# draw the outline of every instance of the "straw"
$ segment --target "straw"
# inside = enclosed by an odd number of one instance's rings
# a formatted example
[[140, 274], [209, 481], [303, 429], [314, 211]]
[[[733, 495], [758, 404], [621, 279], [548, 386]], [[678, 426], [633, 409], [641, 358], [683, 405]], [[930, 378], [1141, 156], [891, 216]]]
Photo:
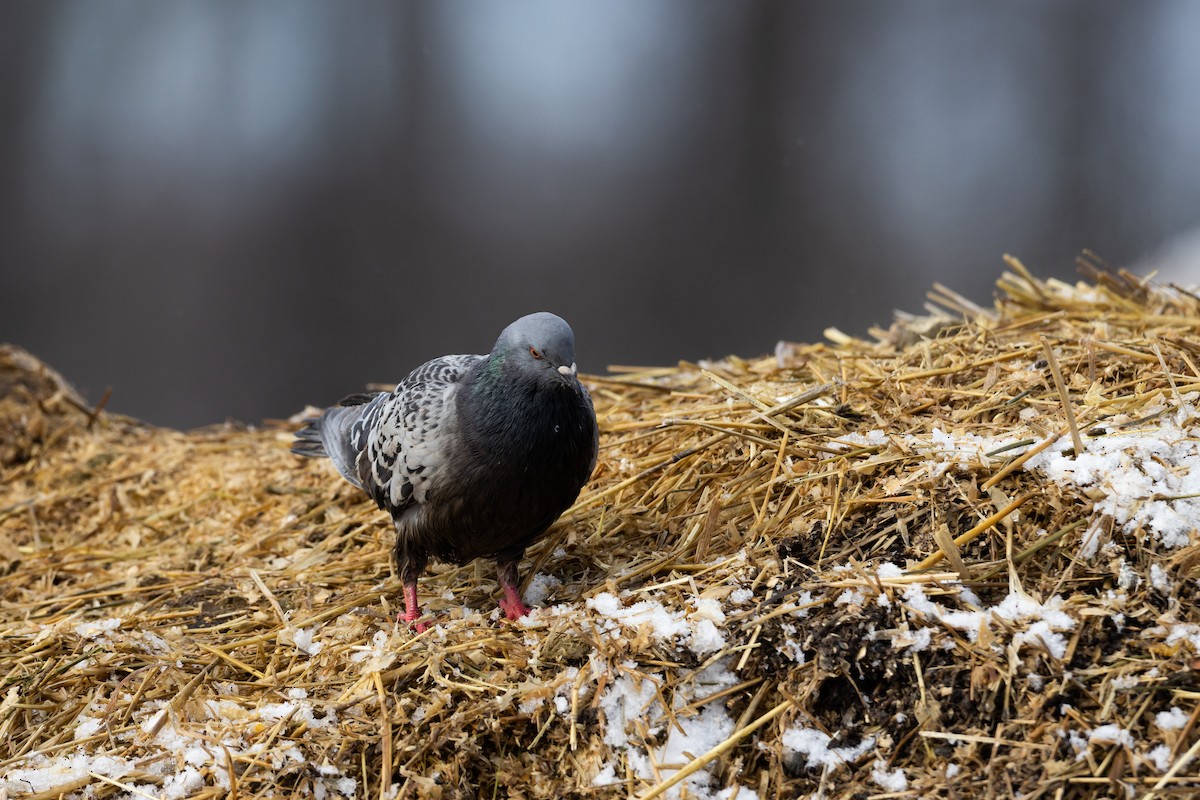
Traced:
[[[783, 797], [1088, 797], [1200, 793], [1195, 730], [1171, 722], [1194, 713], [1200, 696], [1188, 681], [1200, 656], [1200, 538], [1166, 546], [1149, 529], [1102, 513], [1115, 489], [1102, 481], [1081, 487], [1049, 478], [1044, 460], [1098, 452], [1106, 437], [1154, 436], [1163, 425], [1191, 426], [1200, 380], [1200, 298], [1136, 276], [1084, 255], [1085, 283], [1044, 280], [1011, 257], [990, 309], [935, 284], [927, 317], [905, 315], [862, 338], [832, 330], [826, 343], [783, 343], [770, 355], [661, 367], [613, 367], [607, 376], [587, 376], [603, 434], [594, 478], [521, 566], [535, 612], [517, 624], [499, 619], [493, 564], [431, 565], [419, 587], [432, 627], [420, 636], [396, 620], [399, 586], [389, 568], [394, 529], [373, 504], [323, 462], [296, 459], [287, 449], [300, 418], [178, 432], [108, 412], [121, 393], [91, 405], [52, 369], [15, 346], [0, 346], [0, 742], [0, 792], [13, 796], [229, 796], [624, 798]], [[1192, 493], [1125, 498], [1146, 508], [1186, 509]]]

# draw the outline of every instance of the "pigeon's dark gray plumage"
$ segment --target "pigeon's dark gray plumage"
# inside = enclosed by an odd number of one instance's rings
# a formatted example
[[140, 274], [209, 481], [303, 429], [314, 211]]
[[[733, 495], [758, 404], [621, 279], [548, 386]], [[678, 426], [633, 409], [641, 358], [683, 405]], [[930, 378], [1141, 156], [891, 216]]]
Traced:
[[511, 620], [528, 612], [519, 595], [517, 566], [526, 549], [574, 502], [595, 465], [599, 437], [591, 398], [576, 376], [573, 332], [564, 320], [544, 311], [521, 318], [504, 329], [489, 355], [456, 355], [437, 358], [415, 369], [390, 392], [351, 395], [300, 430], [292, 451], [303, 456], [329, 457], [343, 477], [363, 490], [391, 515], [397, 531], [394, 559], [405, 590], [405, 619], [413, 623], [419, 616], [416, 584], [429, 556], [460, 565], [480, 556], [496, 559], [504, 598], [500, 605]]

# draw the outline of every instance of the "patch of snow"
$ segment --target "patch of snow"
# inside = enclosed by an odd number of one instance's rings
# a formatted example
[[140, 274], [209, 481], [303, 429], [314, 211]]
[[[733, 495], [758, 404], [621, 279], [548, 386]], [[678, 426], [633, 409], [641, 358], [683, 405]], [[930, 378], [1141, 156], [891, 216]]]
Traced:
[[[1135, 431], [1116, 431], [1105, 436], [1089, 437], [1083, 454], [1074, 454], [1071, 438], [1063, 437], [1024, 464], [1026, 470], [1035, 471], [1065, 486], [1103, 489], [1103, 495], [1094, 505], [1097, 517], [1084, 532], [1080, 553], [1087, 560], [1093, 559], [1105, 541], [1107, 527], [1102, 520], [1108, 516], [1130, 534], [1140, 526], [1151, 531], [1159, 543], [1171, 549], [1188, 545], [1195, 527], [1191, 522], [1200, 517], [1200, 429], [1192, 423], [1200, 414], [1194, 406], [1200, 394], [1189, 393], [1180, 408]], [[928, 458], [931, 472], [939, 475], [951, 467], [963, 469], [988, 463], [987, 453], [1016, 443], [1017, 439], [982, 437], [974, 434], [949, 432], [936, 427], [927, 435], [912, 434], [893, 438], [905, 448]], [[855, 445], [877, 446], [887, 443], [888, 438], [881, 430], [843, 435], [832, 445], [844, 447]], [[1039, 416], [1037, 409], [1027, 408], [1021, 412], [1021, 419], [1029, 422]], [[1016, 456], [1024, 449], [1014, 448], [1008, 452]], [[1144, 409], [1150, 414], [1162, 407]]]
[[860, 589], [845, 589], [834, 601], [835, 605], [865, 606], [866, 598], [864, 592]]
[[[721, 743], [733, 733], [735, 720], [731, 718], [721, 703], [715, 702], [704, 705], [697, 715], [677, 718], [678, 725], [669, 726], [666, 741], [654, 754], [662, 779], [669, 779], [681, 768], [689, 763], [693, 757], [704, 753]], [[708, 794], [712, 775], [703, 769], [686, 778], [681, 785], [687, 785], [690, 795]]]
[[[150, 795], [168, 798], [181, 798], [193, 795], [205, 787], [230, 788], [230, 759], [253, 757], [261, 772], [288, 768], [292, 765], [308, 763], [302, 739], [281, 750], [267, 751], [263, 741], [246, 741], [247, 734], [260, 734], [281, 720], [311, 728], [321, 728], [336, 724], [336, 716], [332, 710], [322, 717], [316, 717], [305, 689], [294, 687], [283, 691], [285, 700], [255, 708], [245, 708], [230, 700], [207, 699], [197, 706], [204, 711], [199, 718], [171, 717], [163, 722], [149, 744], [145, 757], [137, 763], [151, 763], [150, 771], [162, 779], [161, 790], [156, 788]], [[344, 777], [337, 769], [326, 764], [317, 770], [319, 776], [312, 787], [314, 796], [353, 796], [357, 779]], [[163, 701], [152, 701], [144, 705], [138, 720], [139, 729], [149, 735], [169, 709]]]
[[962, 601], [971, 606], [978, 608], [983, 607], [983, 603], [976, 593], [968, 586], [959, 585], [959, 595]]
[[1103, 744], [1118, 744], [1131, 749], [1134, 745], [1134, 741], [1130, 732], [1116, 724], [1110, 723], [1095, 728], [1088, 735], [1088, 741]]
[[1040, 644], [1055, 658], [1061, 661], [1065, 656], [1068, 643], [1066, 638], [1061, 634], [1054, 632], [1048, 622], [1044, 621], [1033, 622], [1026, 631], [1018, 632], [1014, 637], [1013, 641], [1018, 650], [1025, 644]]
[[759, 796], [756, 791], [735, 784], [710, 795], [711, 800], [759, 800]]
[[1118, 563], [1118, 585], [1123, 589], [1127, 591], [1132, 591], [1136, 589], [1142, 580], [1132, 565], [1130, 565], [1122, 556]]
[[1125, 690], [1138, 686], [1139, 680], [1136, 675], [1122, 675], [1114, 678], [1110, 682], [1113, 688], [1117, 690]]
[[101, 755], [95, 756], [82, 753], [73, 753], [52, 759], [37, 753], [28, 759], [29, 766], [9, 770], [0, 779], [0, 792], [17, 796], [30, 793], [46, 793], [88, 777], [89, 773], [96, 773], [115, 779], [120, 778], [135, 769], [135, 764], [122, 758]]
[[1164, 744], [1160, 744], [1151, 750], [1148, 754], [1148, 758], [1158, 771], [1165, 773], [1170, 769], [1172, 763], [1171, 758], [1171, 748]]
[[568, 667], [556, 674], [553, 679], [552, 685], [535, 686], [528, 695], [519, 701], [518, 708], [524, 714], [529, 714], [544, 705], [547, 699], [552, 698], [557, 712], [561, 714], [566, 714], [570, 708], [569, 695], [580, 670], [576, 667]]
[[386, 670], [395, 661], [395, 653], [388, 650], [389, 636], [385, 630], [378, 630], [372, 637], [370, 646], [358, 646], [354, 648], [357, 652], [351, 653], [350, 658], [352, 662], [362, 664], [364, 672], [374, 672]]
[[1193, 520], [1200, 518], [1200, 430], [1188, 426], [1198, 415], [1194, 403], [1198, 395], [1192, 392], [1174, 414], [1165, 414], [1146, 427], [1088, 439], [1084, 454], [1066, 455], [1072, 443], [1065, 437], [1028, 461], [1025, 466], [1065, 485], [1101, 488], [1104, 494], [1093, 506], [1098, 513], [1111, 517], [1128, 533], [1140, 527], [1148, 529], [1163, 546], [1174, 549], [1187, 545], [1195, 528]]
[[1166, 629], [1159, 627], [1149, 629], [1145, 634], [1166, 633], [1166, 645], [1173, 645], [1186, 640], [1191, 646], [1193, 652], [1200, 653], [1200, 625], [1193, 623], [1176, 623]]
[[638, 602], [626, 607], [619, 598], [610, 593], [601, 593], [587, 600], [587, 605], [608, 619], [632, 628], [648, 628], [654, 637], [660, 639], [667, 639], [688, 634], [690, 628], [683, 613], [670, 610], [657, 601], [647, 600]]
[[181, 771], [168, 775], [163, 782], [162, 786], [165, 798], [169, 800], [177, 800], [181, 798], [190, 797], [204, 787], [204, 778], [195, 767], [187, 766]]
[[873, 429], [864, 433], [860, 432], [854, 432], [839, 436], [837, 440], [828, 442], [831, 447], [842, 449], [850, 449], [850, 445], [873, 447], [887, 444], [889, 440], [887, 435], [882, 429]]
[[102, 719], [86, 716], [80, 716], [77, 720], [77, 724], [72, 737], [77, 740], [87, 738], [96, 734], [103, 728], [104, 724]]
[[818, 729], [801, 727], [787, 728], [781, 738], [785, 753], [803, 756], [809, 769], [828, 768], [836, 768], [855, 761], [873, 748], [875, 744], [875, 737], [866, 737], [858, 745], [850, 747], [828, 747], [832, 740], [830, 735]]
[[593, 779], [592, 786], [606, 786], [624, 782], [616, 775], [614, 763], [606, 762], [601, 769]]
[[609, 682], [599, 701], [599, 707], [605, 716], [604, 742], [613, 747], [627, 747], [629, 743], [629, 729], [634, 719], [643, 719], [649, 727], [655, 718], [661, 717], [662, 711], [657, 702], [657, 679], [662, 680], [659, 673], [644, 676], [632, 674], [637, 668], [636, 662], [626, 661], [620, 666], [626, 671]]
[[101, 620], [87, 621], [75, 625], [73, 629], [75, 633], [84, 639], [92, 640], [102, 636], [119, 628], [124, 620], [115, 617]]
[[[1066, 739], [1068, 744], [1072, 749], [1076, 756], [1076, 760], [1080, 760], [1084, 758], [1086, 754], [1088, 746], [1088, 738], [1079, 732], [1074, 730], [1067, 730], [1065, 731], [1059, 731], [1059, 736]], [[1069, 710], [1070, 706], [1064, 703], [1060, 708], [1060, 712], [1064, 714]]]
[[799, 629], [797, 625], [789, 622], [785, 622], [780, 625], [785, 637], [779, 651], [797, 664], [804, 664], [807, 660], [799, 635]]
[[695, 609], [690, 616], [693, 619], [704, 619], [709, 620], [717, 624], [723, 624], [727, 618], [718, 600], [711, 598], [698, 598], [695, 603]]
[[1063, 659], [1068, 641], [1057, 631], [1072, 630], [1076, 621], [1063, 610], [1064, 600], [1060, 597], [1052, 597], [1045, 603], [1040, 603], [1024, 593], [1010, 592], [1001, 603], [993, 607], [985, 607], [978, 611], [952, 611], [929, 599], [920, 584], [913, 584], [906, 589], [903, 596], [906, 604], [914, 611], [928, 618], [937, 620], [950, 627], [963, 631], [972, 642], [977, 641], [980, 631], [986, 627], [990, 629], [994, 618], [1014, 623], [1030, 623], [1026, 630], [1017, 632], [1013, 640], [1015, 646], [1031, 644], [1044, 646], [1055, 658]]
[[690, 648], [697, 656], [704, 656], [720, 650], [726, 645], [726, 640], [711, 620], [701, 620], [693, 630], [690, 642]]
[[[642, 779], [668, 779], [693, 759], [726, 740], [734, 731], [735, 721], [720, 700], [703, 704], [697, 712], [676, 714], [670, 726], [656, 689], [663, 676], [659, 673], [641, 676], [632, 674], [636, 666], [632, 661], [621, 664], [622, 673], [610, 681], [598, 703], [604, 714], [604, 741], [611, 746], [623, 749], [631, 772]], [[757, 800], [757, 794], [752, 790], [737, 787], [715, 788], [714, 777], [707, 769], [700, 769], [667, 792], [667, 798], [689, 797], [716, 800], [732, 797], [736, 788], [736, 797]], [[693, 699], [707, 696], [736, 684], [738, 680], [725, 663], [716, 663], [696, 673], [689, 696], [677, 692], [674, 701], [678, 710]], [[640, 719], [646, 733], [655, 734], [666, 728], [665, 740], [659, 745], [645, 749], [631, 737], [640, 734], [633, 722]], [[594, 786], [621, 782], [612, 763], [604, 765], [594, 780]]]
[[923, 652], [930, 647], [932, 640], [932, 628], [919, 628], [915, 630], [904, 629], [894, 632], [890, 640], [893, 647], [897, 649], [906, 649], [910, 652]]
[[877, 576], [881, 579], [888, 579], [901, 577], [903, 574], [903, 569], [897, 565], [890, 562], [884, 562], [879, 564], [876, 570]]
[[138, 631], [138, 636], [130, 638], [143, 652], [160, 655], [169, 652], [172, 648], [167, 640], [152, 631], [146, 630]]
[[1089, 525], [1082, 537], [1080, 548], [1080, 556], [1085, 560], [1090, 562], [1094, 559], [1100, 547], [1106, 540], [1107, 527], [1104, 523], [1103, 517], [1096, 517]]
[[315, 636], [317, 629], [315, 626], [307, 629], [296, 629], [291, 632], [293, 642], [297, 648], [303, 653], [311, 657], [319, 654], [325, 648], [325, 643], [315, 641]]
[[562, 585], [561, 580], [554, 576], [538, 572], [529, 582], [524, 599], [526, 603], [532, 606], [542, 606], [546, 602], [546, 598], [556, 589]]
[[621, 599], [611, 593], [604, 592], [586, 600], [587, 607], [602, 616], [601, 629], [615, 634], [621, 626], [649, 632], [656, 640], [678, 640], [698, 656], [704, 656], [725, 647], [725, 638], [719, 627], [725, 623], [725, 615], [718, 600], [698, 597], [694, 602], [694, 610], [690, 612], [670, 609], [657, 600], [642, 600], [626, 607]]
[[1163, 594], [1170, 594], [1173, 588], [1174, 584], [1166, 570], [1159, 564], [1155, 563], [1150, 566], [1150, 581], [1153, 588]]
[[1161, 730], [1177, 730], [1183, 728], [1187, 722], [1189, 715], [1177, 707], [1172, 707], [1167, 711], [1159, 712], [1155, 714], [1154, 722]]
[[815, 602], [810, 590], [805, 590], [796, 596], [795, 600], [793, 601], [797, 608], [789, 613], [792, 617], [802, 618], [808, 616], [810, 609], [806, 606], [810, 606]]
[[731, 592], [729, 596], [730, 603], [737, 605], [745, 604], [753, 599], [753, 591], [745, 588], [739, 588]]
[[886, 792], [905, 792], [908, 788], [908, 781], [903, 769], [899, 768], [888, 770], [885, 761], [877, 758], [872, 765], [871, 777], [874, 782]]

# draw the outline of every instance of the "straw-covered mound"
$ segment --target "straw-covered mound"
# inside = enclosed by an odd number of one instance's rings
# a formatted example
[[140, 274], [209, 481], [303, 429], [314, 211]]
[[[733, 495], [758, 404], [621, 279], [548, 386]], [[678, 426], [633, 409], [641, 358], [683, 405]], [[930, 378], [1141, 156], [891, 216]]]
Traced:
[[589, 798], [596, 797], [1116, 797], [1200, 793], [1198, 703], [1200, 518], [1200, 297], [1118, 273], [1095, 272], [1080, 286], [1035, 280], [1011, 259], [994, 309], [981, 309], [940, 287], [930, 296], [943, 310], [860, 341], [830, 330], [830, 344], [781, 345], [773, 356], [588, 378], [603, 432], [599, 467], [579, 500], [525, 562], [526, 599], [540, 607], [517, 625], [497, 619], [493, 565], [435, 568], [421, 581], [422, 602], [437, 623], [422, 635], [395, 623], [399, 590], [387, 564], [393, 533], [384, 515], [325, 464], [288, 454], [294, 422], [178, 433], [88, 408], [55, 373], [15, 347], [0, 350], [0, 796]]

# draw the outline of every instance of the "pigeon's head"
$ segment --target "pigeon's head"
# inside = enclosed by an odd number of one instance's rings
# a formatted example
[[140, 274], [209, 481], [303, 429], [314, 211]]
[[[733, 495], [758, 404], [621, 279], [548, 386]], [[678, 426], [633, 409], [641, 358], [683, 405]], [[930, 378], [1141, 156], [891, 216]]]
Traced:
[[520, 318], [504, 329], [496, 343], [493, 353], [502, 354], [508, 363], [537, 374], [564, 380], [575, 380], [576, 374], [573, 331], [565, 321], [552, 313], [538, 312]]

